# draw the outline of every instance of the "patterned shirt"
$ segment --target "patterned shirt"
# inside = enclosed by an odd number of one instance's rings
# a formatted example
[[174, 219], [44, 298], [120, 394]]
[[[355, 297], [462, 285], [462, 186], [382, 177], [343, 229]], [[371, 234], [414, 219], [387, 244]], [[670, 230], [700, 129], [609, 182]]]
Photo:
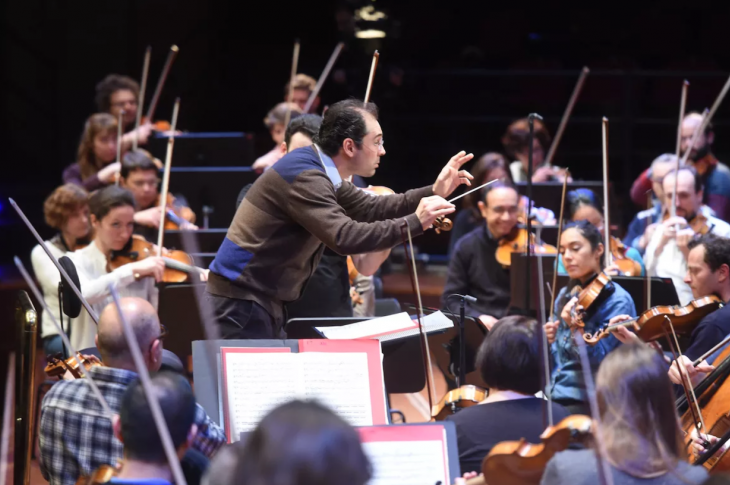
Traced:
[[[43, 477], [53, 485], [74, 485], [80, 475], [89, 475], [102, 464], [115, 465], [123, 456], [123, 444], [114, 437], [111, 420], [106, 415], [85, 379], [77, 379], [70, 381], [60, 381], [53, 386], [44, 398], [41, 407], [40, 438], [40, 466]], [[137, 374], [131, 371], [106, 367], [94, 367], [91, 371], [92, 376], [113, 412], [119, 413], [122, 396], [128, 385], [137, 378]], [[192, 447], [209, 457], [227, 440], [222, 429], [209, 418], [201, 406], [197, 405], [195, 422], [199, 428]]]

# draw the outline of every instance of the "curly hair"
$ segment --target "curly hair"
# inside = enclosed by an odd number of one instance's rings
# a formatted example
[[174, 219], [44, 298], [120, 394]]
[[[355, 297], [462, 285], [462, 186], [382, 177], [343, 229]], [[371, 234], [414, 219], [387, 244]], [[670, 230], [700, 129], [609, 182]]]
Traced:
[[107, 113], [111, 111], [111, 97], [114, 92], [121, 90], [128, 90], [133, 92], [136, 99], [138, 100], [140, 88], [139, 84], [133, 79], [127, 76], [116, 74], [110, 74], [96, 85], [96, 94], [95, 101], [99, 111]]
[[[296, 89], [306, 90], [311, 93], [316, 86], [317, 82], [314, 78], [305, 74], [299, 73], [294, 78], [293, 89], [298, 90]], [[288, 97], [290, 83], [287, 83], [284, 88], [284, 95]]]
[[54, 190], [46, 199], [44, 203], [44, 214], [46, 223], [51, 227], [55, 229], [61, 230], [72, 214], [84, 206], [88, 205], [88, 200], [89, 194], [81, 187], [75, 184], [66, 184]]
[[108, 133], [116, 134], [117, 128], [117, 120], [111, 115], [107, 113], [98, 113], [89, 117], [85, 124], [84, 129], [79, 146], [77, 158], [81, 171], [82, 178], [85, 179], [95, 174], [102, 168], [94, 153], [94, 140], [97, 135], [101, 133], [110, 134]]

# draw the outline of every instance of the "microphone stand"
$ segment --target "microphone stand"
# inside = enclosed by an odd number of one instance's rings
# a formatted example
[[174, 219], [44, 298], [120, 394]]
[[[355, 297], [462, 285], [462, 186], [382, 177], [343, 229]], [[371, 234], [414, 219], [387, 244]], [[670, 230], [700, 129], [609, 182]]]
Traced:
[[525, 308], [526, 313], [530, 311], [531, 295], [531, 253], [532, 249], [531, 230], [531, 218], [530, 216], [532, 208], [532, 192], [533, 182], [532, 183], [533, 167], [534, 119], [542, 120], [542, 117], [536, 113], [531, 113], [528, 115], [529, 135], [528, 162], [527, 179], [527, 189], [526, 226], [527, 234], [526, 257], [526, 275]]
[[465, 303], [466, 299], [465, 295], [460, 295], [460, 307], [459, 330], [459, 370], [456, 381], [457, 388], [458, 388], [466, 384], [466, 377], [465, 373], [466, 361], [465, 355], [466, 351], [465, 338]]

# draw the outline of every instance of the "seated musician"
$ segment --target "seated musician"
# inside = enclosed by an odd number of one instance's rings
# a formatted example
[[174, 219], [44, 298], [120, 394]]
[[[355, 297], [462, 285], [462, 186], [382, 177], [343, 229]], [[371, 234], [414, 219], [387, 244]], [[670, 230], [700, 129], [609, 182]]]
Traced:
[[[284, 88], [284, 101], [293, 103], [299, 106], [300, 110], [303, 112], [309, 98], [316, 86], [317, 82], [313, 77], [300, 73], [295, 76], [292, 89], [292, 98], [289, 100], [289, 84], [288, 82]], [[320, 103], [320, 97], [318, 96], [314, 99], [308, 113], [316, 113]]]
[[[529, 146], [530, 140], [528, 118], [522, 118], [509, 125], [506, 132], [502, 137], [502, 141], [506, 155], [515, 161], [510, 163], [509, 167], [513, 182], [526, 182], [528, 177], [527, 173], [529, 166]], [[543, 122], [535, 118], [534, 123], [533, 156], [533, 169], [532, 182], [563, 181], [564, 176], [558, 168], [544, 164], [546, 152], [550, 148], [551, 138]]]
[[[498, 321], [484, 339], [478, 352], [476, 365], [489, 389], [489, 396], [478, 405], [465, 408], [447, 418], [455, 423], [457, 435], [461, 472], [481, 471], [482, 460], [498, 442], [523, 439], [537, 444], [544, 429], [542, 409], [548, 404], [544, 399], [535, 397], [541, 388], [541, 346], [539, 328], [536, 320], [523, 316], [508, 316]], [[554, 422], [558, 422], [569, 415], [568, 411], [560, 405], [552, 403]]]
[[[111, 484], [148, 483], [154, 480], [155, 485], [171, 485], [175, 481], [152, 414], [149, 402], [140, 380], [136, 379], [128, 385], [121, 398], [119, 414], [114, 416], [113, 425], [114, 436], [123, 444], [123, 457], [119, 471], [107, 483]], [[192, 445], [198, 433], [196, 422], [198, 409], [190, 383], [182, 375], [168, 371], [156, 372], [150, 376], [151, 386], [157, 398], [177, 456], [183, 457]], [[191, 483], [190, 477], [186, 476], [187, 484]], [[206, 463], [205, 457], [200, 457], [200, 461]], [[198, 476], [194, 483], [201, 482]]]
[[478, 206], [484, 221], [481, 226], [461, 238], [456, 245], [450, 260], [442, 301], [443, 308], [448, 308], [450, 295], [457, 294], [466, 294], [476, 297], [477, 303], [466, 303], [466, 314], [476, 318], [489, 329], [501, 318], [507, 314], [510, 301], [510, 278], [509, 269], [502, 266], [496, 259], [496, 253], [501, 239], [509, 235], [517, 224], [519, 198], [516, 189], [510, 184], [499, 181], [485, 187], [481, 192], [482, 196]]
[[112, 116], [105, 113], [98, 113], [91, 116], [86, 122], [77, 154], [77, 162], [67, 167], [63, 173], [63, 183], [73, 183], [81, 186], [90, 192], [114, 183], [120, 171], [120, 164], [116, 162], [117, 150], [117, 120]]
[[[568, 220], [573, 221], [586, 220], [599, 229], [603, 235], [605, 228], [602, 203], [601, 205], [593, 191], [581, 188], [571, 191], [566, 194], [568, 214]], [[630, 259], [637, 262], [641, 265], [641, 274], [643, 277], [645, 270], [643, 260], [640, 254], [635, 248], [627, 247], [626, 256]], [[621, 272], [617, 266], [613, 265], [608, 268], [604, 268], [604, 273], [612, 275], [617, 275]], [[561, 274], [567, 274], [561, 258], [559, 258], [558, 265], [558, 272]]]
[[204, 481], [207, 485], [250, 485], [273, 484], [300, 485], [366, 485], [371, 479], [373, 472], [370, 462], [362, 447], [358, 432], [339, 416], [326, 407], [314, 401], [291, 401], [272, 410], [263, 418], [243, 443], [224, 448], [213, 460]]
[[[134, 233], [144, 236], [148, 241], [157, 241], [157, 235], [161, 217], [158, 186], [159, 182], [159, 167], [151, 155], [146, 150], [139, 149], [127, 152], [123, 157], [120, 178], [120, 186], [128, 190], [133, 194], [137, 208], [134, 217], [135, 226]], [[195, 213], [180, 200], [168, 194], [170, 216], [180, 229], [194, 230], [198, 227], [193, 224], [195, 220]]]
[[[674, 396], [666, 371], [666, 365], [657, 353], [641, 345], [625, 345], [608, 355], [600, 366], [596, 378], [596, 390], [599, 413], [596, 419], [606, 456], [606, 464], [614, 485], [644, 484], [669, 485], [701, 484], [707, 477], [707, 471], [702, 467], [689, 466], [674, 402]], [[602, 471], [597, 460], [595, 449], [581, 450], [568, 450], [557, 453], [548, 463], [541, 481], [541, 485], [592, 485], [603, 482], [601, 478]]]
[[297, 104], [283, 102], [278, 104], [270, 110], [264, 120], [264, 123], [268, 129], [275, 145], [270, 151], [256, 160], [252, 166], [255, 171], [260, 172], [269, 168], [281, 158], [284, 154], [281, 147], [284, 141], [285, 132], [287, 127], [285, 125], [287, 112], [289, 111], [290, 121], [301, 115], [301, 109]]
[[[635, 306], [631, 295], [613, 280], [607, 283], [587, 310], [577, 303], [579, 298], [573, 294], [582, 288], [587, 288], [602, 270], [604, 247], [601, 234], [597, 228], [585, 220], [568, 223], [562, 234], [559, 249], [570, 279], [568, 283], [558, 294], [554, 304], [554, 313], [559, 319], [546, 323], [545, 328], [553, 360], [553, 368], [551, 382], [551, 397], [558, 403], [569, 409], [572, 414], [588, 414], [583, 387], [583, 378], [579, 357], [573, 335], [577, 331], [581, 336], [585, 332], [593, 333], [615, 316], [624, 314], [636, 316]], [[612, 335], [588, 348], [588, 355], [594, 372], [605, 357], [621, 343]], [[580, 314], [585, 327], [580, 326]]]
[[122, 111], [123, 130], [124, 134], [122, 139], [124, 149], [132, 148], [135, 136], [139, 145], [145, 145], [151, 132], [154, 128], [149, 120], [145, 120], [139, 128], [135, 129], [136, 120], [139, 104], [140, 85], [135, 80], [127, 76], [116, 74], [110, 74], [96, 85], [96, 103], [98, 112], [109, 113], [117, 119]]
[[[161, 280], [165, 266], [162, 258], [152, 256], [119, 267], [110, 272], [108, 264], [113, 251], [120, 251], [127, 245], [132, 236], [134, 224], [135, 202], [131, 192], [120, 187], [111, 186], [93, 193], [89, 200], [89, 206], [94, 234], [94, 239], [88, 246], [68, 255], [76, 266], [79, 277], [82, 294], [98, 314], [111, 300], [108, 288], [110, 284], [115, 285], [122, 296], [135, 296], [146, 300], [157, 306], [157, 290], [154, 282]], [[72, 345], [79, 350], [93, 346], [96, 326], [86, 311], [82, 310], [78, 318], [74, 320], [74, 331], [71, 336]]]
[[[57, 234], [49, 240], [45, 241], [47, 247], [57, 259], [87, 244], [87, 239], [91, 229], [89, 218], [88, 193], [82, 188], [73, 184], [66, 184], [56, 189], [44, 202], [44, 213], [46, 224], [57, 230]], [[31, 260], [35, 276], [43, 292], [44, 298], [54, 317], [58, 319], [60, 312], [58, 292], [59, 271], [40, 245], [36, 245], [31, 252]], [[41, 322], [41, 333], [45, 355], [55, 355], [64, 351], [62, 341], [55, 326], [50, 319], [43, 315]], [[68, 333], [73, 334], [69, 329]]]
[[[85, 379], [56, 382], [45, 396], [41, 405], [39, 434], [40, 440], [40, 466], [43, 476], [53, 485], [73, 485], [80, 476], [88, 476], [102, 465], [115, 465], [123, 456], [123, 443], [114, 437], [114, 429], [111, 419], [105, 415], [104, 411]], [[119, 413], [124, 392], [131, 383], [137, 379], [136, 368], [123, 334], [123, 329], [116, 306], [112, 302], [100, 314], [96, 345], [102, 358], [103, 365], [92, 368], [90, 372], [112, 412]], [[122, 310], [133, 329], [148, 371], [155, 372], [159, 370], [162, 360], [162, 342], [163, 332], [156, 311], [150, 303], [139, 298], [123, 298], [121, 302]], [[227, 440], [220, 427], [211, 421], [201, 406], [196, 405], [194, 424], [198, 427], [191, 447], [209, 457]]]
[[[719, 344], [730, 332], [730, 306], [726, 303], [730, 301], [730, 239], [709, 234], [688, 242], [687, 272], [684, 280], [691, 288], [693, 297], [697, 299], [712, 295], [718, 296], [726, 305], [702, 318], [692, 332], [688, 343], [679, 361], [685, 367], [693, 385], [698, 384], [714, 367], [708, 364], [712, 362], [712, 356], [695, 367], [692, 363]], [[638, 336], [621, 327], [617, 336], [621, 341], [640, 341]], [[682, 382], [678, 368], [674, 364], [669, 371], [670, 380], [680, 386]], [[613, 324], [630, 318], [620, 316], [615, 318]]]
[[[451, 255], [458, 240], [483, 224], [483, 218], [478, 207], [481, 195], [478, 191], [466, 195], [463, 199], [462, 208], [457, 214], [453, 221], [454, 225], [452, 231], [449, 232], [450, 238], [448, 254]], [[490, 152], [479, 158], [471, 169], [474, 180], [474, 185], [478, 186], [492, 180], [513, 181], [504, 157], [500, 153]], [[551, 209], [536, 207], [532, 205], [531, 214], [536, 224], [549, 225], [556, 223], [555, 216]], [[528, 202], [527, 197], [521, 195], [519, 205], [521, 214], [525, 212]]]
[[692, 290], [684, 280], [687, 270], [688, 244], [695, 234], [707, 232], [725, 237], [730, 236], [730, 224], [711, 216], [707, 217], [701, 214], [703, 188], [695, 170], [690, 167], [682, 167], [679, 172], [671, 171], [663, 178], [663, 189], [665, 205], [671, 207], [676, 178], [677, 193], [676, 198], [676, 216], [665, 219], [650, 236], [645, 255], [646, 266], [650, 276], [671, 277], [682, 305], [686, 305], [692, 298]]
[[[700, 135], [688, 157], [689, 163], [693, 165], [700, 177], [700, 182], [705, 189], [703, 202], [710, 207], [719, 219], [730, 222], [730, 168], [723, 163], [718, 161], [712, 151], [715, 136], [713, 125], [709, 122], [704, 133]], [[691, 112], [682, 120], [680, 148], [682, 157], [690, 145], [695, 132], [702, 122], [702, 114], [695, 112]], [[632, 201], [641, 206], [646, 206], [646, 192], [651, 189], [652, 170], [647, 168], [634, 183], [631, 190]]]

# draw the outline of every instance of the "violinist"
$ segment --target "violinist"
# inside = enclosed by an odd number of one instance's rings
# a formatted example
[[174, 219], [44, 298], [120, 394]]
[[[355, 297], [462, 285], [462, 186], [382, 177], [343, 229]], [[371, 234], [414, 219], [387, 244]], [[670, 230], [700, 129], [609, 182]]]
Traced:
[[290, 122], [301, 114], [301, 109], [297, 104], [283, 102], [278, 104], [270, 110], [264, 120], [265, 125], [269, 131], [272, 139], [275, 145], [270, 151], [256, 160], [252, 166], [255, 171], [261, 172], [269, 168], [281, 158], [286, 153], [282, 149], [286, 128], [285, 124], [287, 113], [289, 111]]
[[154, 127], [150, 122], [142, 123], [139, 128], [135, 129], [136, 118], [139, 107], [139, 100], [140, 88], [139, 83], [130, 77], [117, 74], [110, 74], [97, 84], [95, 101], [99, 112], [111, 114], [116, 120], [122, 112], [123, 128], [123, 148], [130, 149], [136, 136], [140, 145], [145, 145]]
[[[657, 353], [641, 345], [625, 345], [613, 352], [601, 363], [596, 379], [596, 390], [599, 414], [596, 418], [605, 451], [613, 485], [637, 485], [641, 484], [682, 485], [702, 483], [708, 476], [705, 468], [689, 466], [675, 408], [672, 388], [666, 373], [666, 365]], [[601, 482], [601, 470], [594, 450], [567, 450], [556, 454], [548, 463], [540, 485], [593, 485]]]
[[[103, 309], [111, 300], [108, 289], [109, 284], [114, 284], [119, 290], [121, 295], [139, 297], [150, 302], [156, 307], [158, 293], [154, 282], [161, 280], [165, 267], [162, 258], [150, 257], [122, 266], [110, 272], [107, 267], [113, 251], [121, 251], [128, 243], [132, 235], [134, 225], [135, 203], [133, 196], [129, 191], [115, 186], [111, 186], [93, 193], [89, 200], [89, 206], [94, 234], [94, 239], [88, 246], [68, 255], [77, 268], [82, 293], [97, 313]], [[96, 326], [85, 310], [74, 320], [74, 332], [71, 336], [72, 345], [79, 350], [93, 346]]]
[[[606, 229], [601, 204], [592, 190], [581, 188], [568, 192], [566, 197], [568, 206], [568, 219], [573, 222], [581, 220], [585, 220], [597, 227], [602, 234]], [[642, 258], [637, 249], [629, 247], [626, 251], [626, 257], [641, 264], [641, 275], [643, 276], [645, 270]], [[606, 274], [616, 275], [621, 273], [620, 269], [614, 264], [609, 267], [603, 269]], [[561, 259], [559, 259], [558, 266], [558, 272], [561, 274], [566, 274], [565, 268]]]
[[[57, 234], [49, 240], [45, 241], [48, 248], [57, 259], [87, 244], [91, 228], [89, 217], [88, 194], [83, 188], [73, 184], [66, 184], [56, 189], [44, 202], [44, 213], [46, 224], [57, 230]], [[31, 260], [35, 276], [40, 285], [49, 308], [57, 317], [60, 313], [58, 290], [59, 271], [44, 251], [40, 245], [36, 245], [31, 252]], [[43, 316], [41, 323], [43, 343], [45, 355], [55, 355], [63, 352], [63, 344], [56, 328], [49, 319]], [[74, 334], [70, 329], [66, 333]]]
[[[40, 468], [43, 475], [52, 485], [74, 485], [80, 476], [88, 476], [102, 465], [115, 465], [123, 456], [123, 444], [115, 436], [112, 420], [107, 416], [85, 379], [56, 382], [45, 396], [41, 405], [39, 434]], [[93, 367], [90, 372], [113, 413], [120, 413], [124, 391], [139, 377], [133, 359], [123, 334], [123, 327], [116, 307], [112, 302], [100, 314], [96, 345], [102, 358], [103, 365]], [[139, 298], [122, 298], [121, 308], [133, 329], [146, 366], [150, 372], [157, 372], [162, 364], [164, 331], [155, 310], [151, 304]], [[210, 458], [225, 443], [226, 439], [222, 429], [210, 419], [201, 406], [196, 405], [194, 422], [197, 427], [192, 448]], [[147, 428], [155, 429], [154, 425]]]
[[682, 305], [686, 305], [692, 298], [692, 290], [684, 280], [687, 269], [688, 243], [696, 233], [711, 233], [725, 237], [730, 236], [730, 224], [711, 216], [707, 217], [701, 213], [703, 188], [695, 170], [690, 167], [684, 167], [670, 172], [663, 178], [663, 188], [665, 207], [671, 207], [676, 178], [677, 189], [675, 210], [676, 216], [665, 219], [650, 236], [645, 255], [647, 270], [651, 276], [671, 277]]
[[[446, 418], [456, 424], [461, 472], [480, 471], [483, 459], [497, 443], [523, 438], [530, 442], [539, 442], [539, 436], [544, 430], [542, 407], [545, 399], [534, 397], [541, 389], [540, 338], [538, 323], [533, 319], [522, 316], [508, 316], [498, 321], [484, 339], [478, 351], [476, 365], [489, 389], [489, 396], [478, 405], [465, 408]], [[552, 403], [554, 420], [558, 422], [569, 415], [568, 411], [560, 405]]]
[[385, 151], [383, 147], [383, 133], [377, 120], [377, 109], [375, 104], [349, 99], [331, 105], [323, 118], [317, 144], [290, 152], [255, 181], [239, 206], [228, 232], [210, 267], [207, 294], [224, 338], [274, 338], [283, 335], [284, 312], [283, 304], [297, 299], [320, 260], [324, 245], [341, 254], [355, 254], [386, 250], [400, 243], [403, 223], [416, 236], [429, 228], [438, 217], [452, 213], [455, 207], [444, 199], [462, 184], [471, 184], [472, 176], [460, 167], [473, 157], [461, 151], [449, 160], [433, 185], [402, 194], [374, 197], [354, 187], [347, 179], [354, 174], [370, 178], [374, 174]]
[[[149, 241], [156, 241], [161, 217], [160, 210], [158, 185], [159, 181], [159, 168], [149, 153], [141, 148], [127, 153], [123, 156], [120, 178], [120, 186], [130, 191], [133, 195], [138, 209], [134, 216], [135, 226], [134, 233], [142, 235]], [[170, 202], [168, 210], [172, 211], [175, 221], [179, 221], [179, 229], [194, 230], [199, 229], [193, 224], [196, 214], [179, 199], [169, 195]]]
[[[587, 405], [582, 387], [583, 381], [578, 353], [572, 333], [594, 332], [599, 328], [608, 323], [612, 317], [625, 314], [635, 316], [636, 312], [632, 296], [617, 283], [610, 281], [605, 285], [589, 308], [585, 309], [578, 305], [578, 297], [573, 293], [591, 285], [603, 269], [604, 247], [601, 234], [597, 228], [585, 220], [568, 223], [562, 234], [559, 249], [570, 279], [566, 287], [558, 293], [554, 306], [554, 313], [559, 319], [546, 323], [545, 328], [553, 360], [553, 368], [551, 380], [551, 394], [554, 401], [568, 408], [572, 414], [587, 414]], [[613, 336], [608, 336], [587, 350], [591, 365], [594, 371], [605, 357], [621, 343]]]
[[515, 187], [505, 182], [498, 181], [487, 186], [481, 192], [481, 200], [477, 203], [483, 219], [481, 226], [461, 238], [458, 242], [450, 259], [447, 277], [442, 298], [442, 308], [448, 308], [450, 295], [457, 294], [467, 294], [478, 298], [476, 303], [466, 303], [466, 314], [477, 319], [488, 329], [507, 314], [510, 301], [510, 278], [509, 269], [503, 267], [496, 259], [496, 253], [501, 239], [509, 235], [517, 225], [519, 197]]
[[[513, 182], [527, 182], [527, 173], [529, 158], [529, 146], [530, 140], [529, 127], [527, 118], [522, 118], [509, 125], [506, 132], [502, 137], [502, 141], [506, 155], [514, 160], [509, 166]], [[533, 159], [533, 167], [532, 182], [563, 181], [564, 175], [555, 167], [544, 164], [545, 155], [550, 146], [551, 138], [544, 124], [539, 120], [534, 120]]]
[[[296, 104], [302, 112], [306, 106], [308, 99], [316, 87], [317, 81], [309, 75], [299, 73], [293, 78], [292, 95], [292, 99], [289, 99], [289, 84], [288, 82], [284, 88], [284, 102], [290, 102]], [[320, 98], [318, 95], [314, 100], [309, 111], [311, 113], [316, 113], [320, 103]]]
[[112, 115], [104, 113], [98, 113], [91, 116], [86, 122], [77, 154], [77, 162], [67, 167], [63, 173], [63, 183], [73, 183], [81, 186], [90, 192], [114, 183], [119, 174], [121, 164], [116, 162], [117, 150], [117, 121]]

